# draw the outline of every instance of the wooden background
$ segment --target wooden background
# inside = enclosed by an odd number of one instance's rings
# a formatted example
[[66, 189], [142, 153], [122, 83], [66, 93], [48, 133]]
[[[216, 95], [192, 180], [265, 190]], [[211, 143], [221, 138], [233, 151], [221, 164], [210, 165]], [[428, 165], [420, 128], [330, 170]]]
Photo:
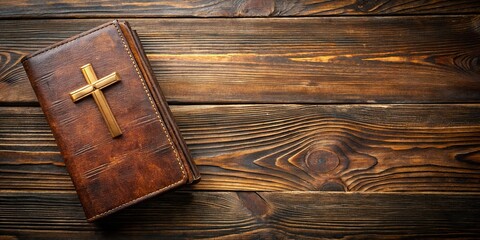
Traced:
[[[33, 238], [105, 238], [154, 237], [172, 239], [210, 238], [237, 239], [397, 238], [402, 237], [480, 239], [480, 2], [475, 0], [450, 1], [442, 0], [405, 1], [395, 0], [314, 0], [140, 1], [124, 2], [55, 0], [42, 3], [24, 0], [0, 1], [0, 239]], [[199, 184], [146, 201], [95, 224], [87, 223], [55, 142], [19, 61], [26, 54], [111, 20], [113, 18], [127, 19], [139, 34], [160, 84], [203, 177]]]

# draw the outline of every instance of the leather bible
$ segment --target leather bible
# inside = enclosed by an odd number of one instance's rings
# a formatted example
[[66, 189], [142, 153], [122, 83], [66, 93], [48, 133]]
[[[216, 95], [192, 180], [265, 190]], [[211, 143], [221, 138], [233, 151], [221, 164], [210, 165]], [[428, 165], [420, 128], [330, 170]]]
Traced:
[[116, 20], [65, 40], [27, 56], [21, 60], [58, 145], [85, 212], [88, 221], [92, 221], [150, 197], [198, 180], [200, 175], [191, 157], [153, 73], [136, 32], [132, 30], [127, 22]]

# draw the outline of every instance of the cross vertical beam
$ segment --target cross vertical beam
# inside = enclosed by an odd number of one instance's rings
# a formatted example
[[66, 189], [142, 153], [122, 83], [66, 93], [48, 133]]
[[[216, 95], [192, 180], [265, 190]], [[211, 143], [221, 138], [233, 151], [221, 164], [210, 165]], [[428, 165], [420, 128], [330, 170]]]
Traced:
[[115, 72], [112, 73], [100, 79], [98, 79], [95, 73], [91, 64], [90, 63], [81, 67], [81, 70], [88, 85], [80, 88], [70, 93], [70, 96], [73, 102], [76, 102], [85, 97], [92, 95], [100, 111], [102, 116], [105, 121], [110, 132], [113, 138], [121, 135], [122, 133], [120, 128], [114, 116], [102, 91], [101, 90], [119, 81], [120, 81], [120, 76]]

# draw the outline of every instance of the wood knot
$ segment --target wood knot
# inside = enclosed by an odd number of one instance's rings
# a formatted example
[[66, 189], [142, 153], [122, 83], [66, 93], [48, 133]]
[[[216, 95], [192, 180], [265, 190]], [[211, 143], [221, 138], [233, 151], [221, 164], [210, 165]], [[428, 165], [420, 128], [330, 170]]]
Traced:
[[373, 11], [377, 6], [378, 8], [378, 3], [375, 2], [377, 1], [361, 0], [357, 0], [355, 4], [353, 5], [352, 5], [357, 11], [367, 13]]
[[319, 173], [325, 173], [329, 172], [333, 170], [339, 165], [340, 161], [336, 153], [333, 152], [329, 150], [323, 149], [313, 149], [306, 154], [305, 159], [306, 167], [314, 172]]
[[236, 16], [269, 16], [274, 12], [275, 6], [275, 1], [271, 0], [249, 0], [241, 2], [243, 3], [239, 5], [238, 8]]
[[335, 181], [329, 181], [327, 182], [326, 182], [321, 186], [319, 190], [322, 191], [339, 191], [344, 192], [346, 191], [346, 187], [342, 183]]

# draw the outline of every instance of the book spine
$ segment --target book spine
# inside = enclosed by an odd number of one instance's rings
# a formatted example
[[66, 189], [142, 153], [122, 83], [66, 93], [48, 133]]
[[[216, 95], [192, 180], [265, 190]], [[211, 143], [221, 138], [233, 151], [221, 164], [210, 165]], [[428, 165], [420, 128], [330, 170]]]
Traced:
[[123, 22], [128, 33], [132, 38], [135, 45], [135, 49], [137, 50], [138, 56], [140, 58], [138, 62], [143, 71], [145, 75], [145, 79], [149, 85], [150, 91], [152, 94], [164, 120], [164, 121], [171, 133], [177, 141], [174, 141], [178, 149], [183, 152], [184, 160], [184, 165], [186, 165], [188, 176], [188, 183], [193, 183], [198, 181], [201, 177], [198, 169], [194, 162], [176, 123], [175, 123], [173, 119], [173, 115], [170, 109], [167, 104], [167, 102], [155, 77], [137, 34], [136, 35], [136, 31], [132, 30], [126, 21]]

